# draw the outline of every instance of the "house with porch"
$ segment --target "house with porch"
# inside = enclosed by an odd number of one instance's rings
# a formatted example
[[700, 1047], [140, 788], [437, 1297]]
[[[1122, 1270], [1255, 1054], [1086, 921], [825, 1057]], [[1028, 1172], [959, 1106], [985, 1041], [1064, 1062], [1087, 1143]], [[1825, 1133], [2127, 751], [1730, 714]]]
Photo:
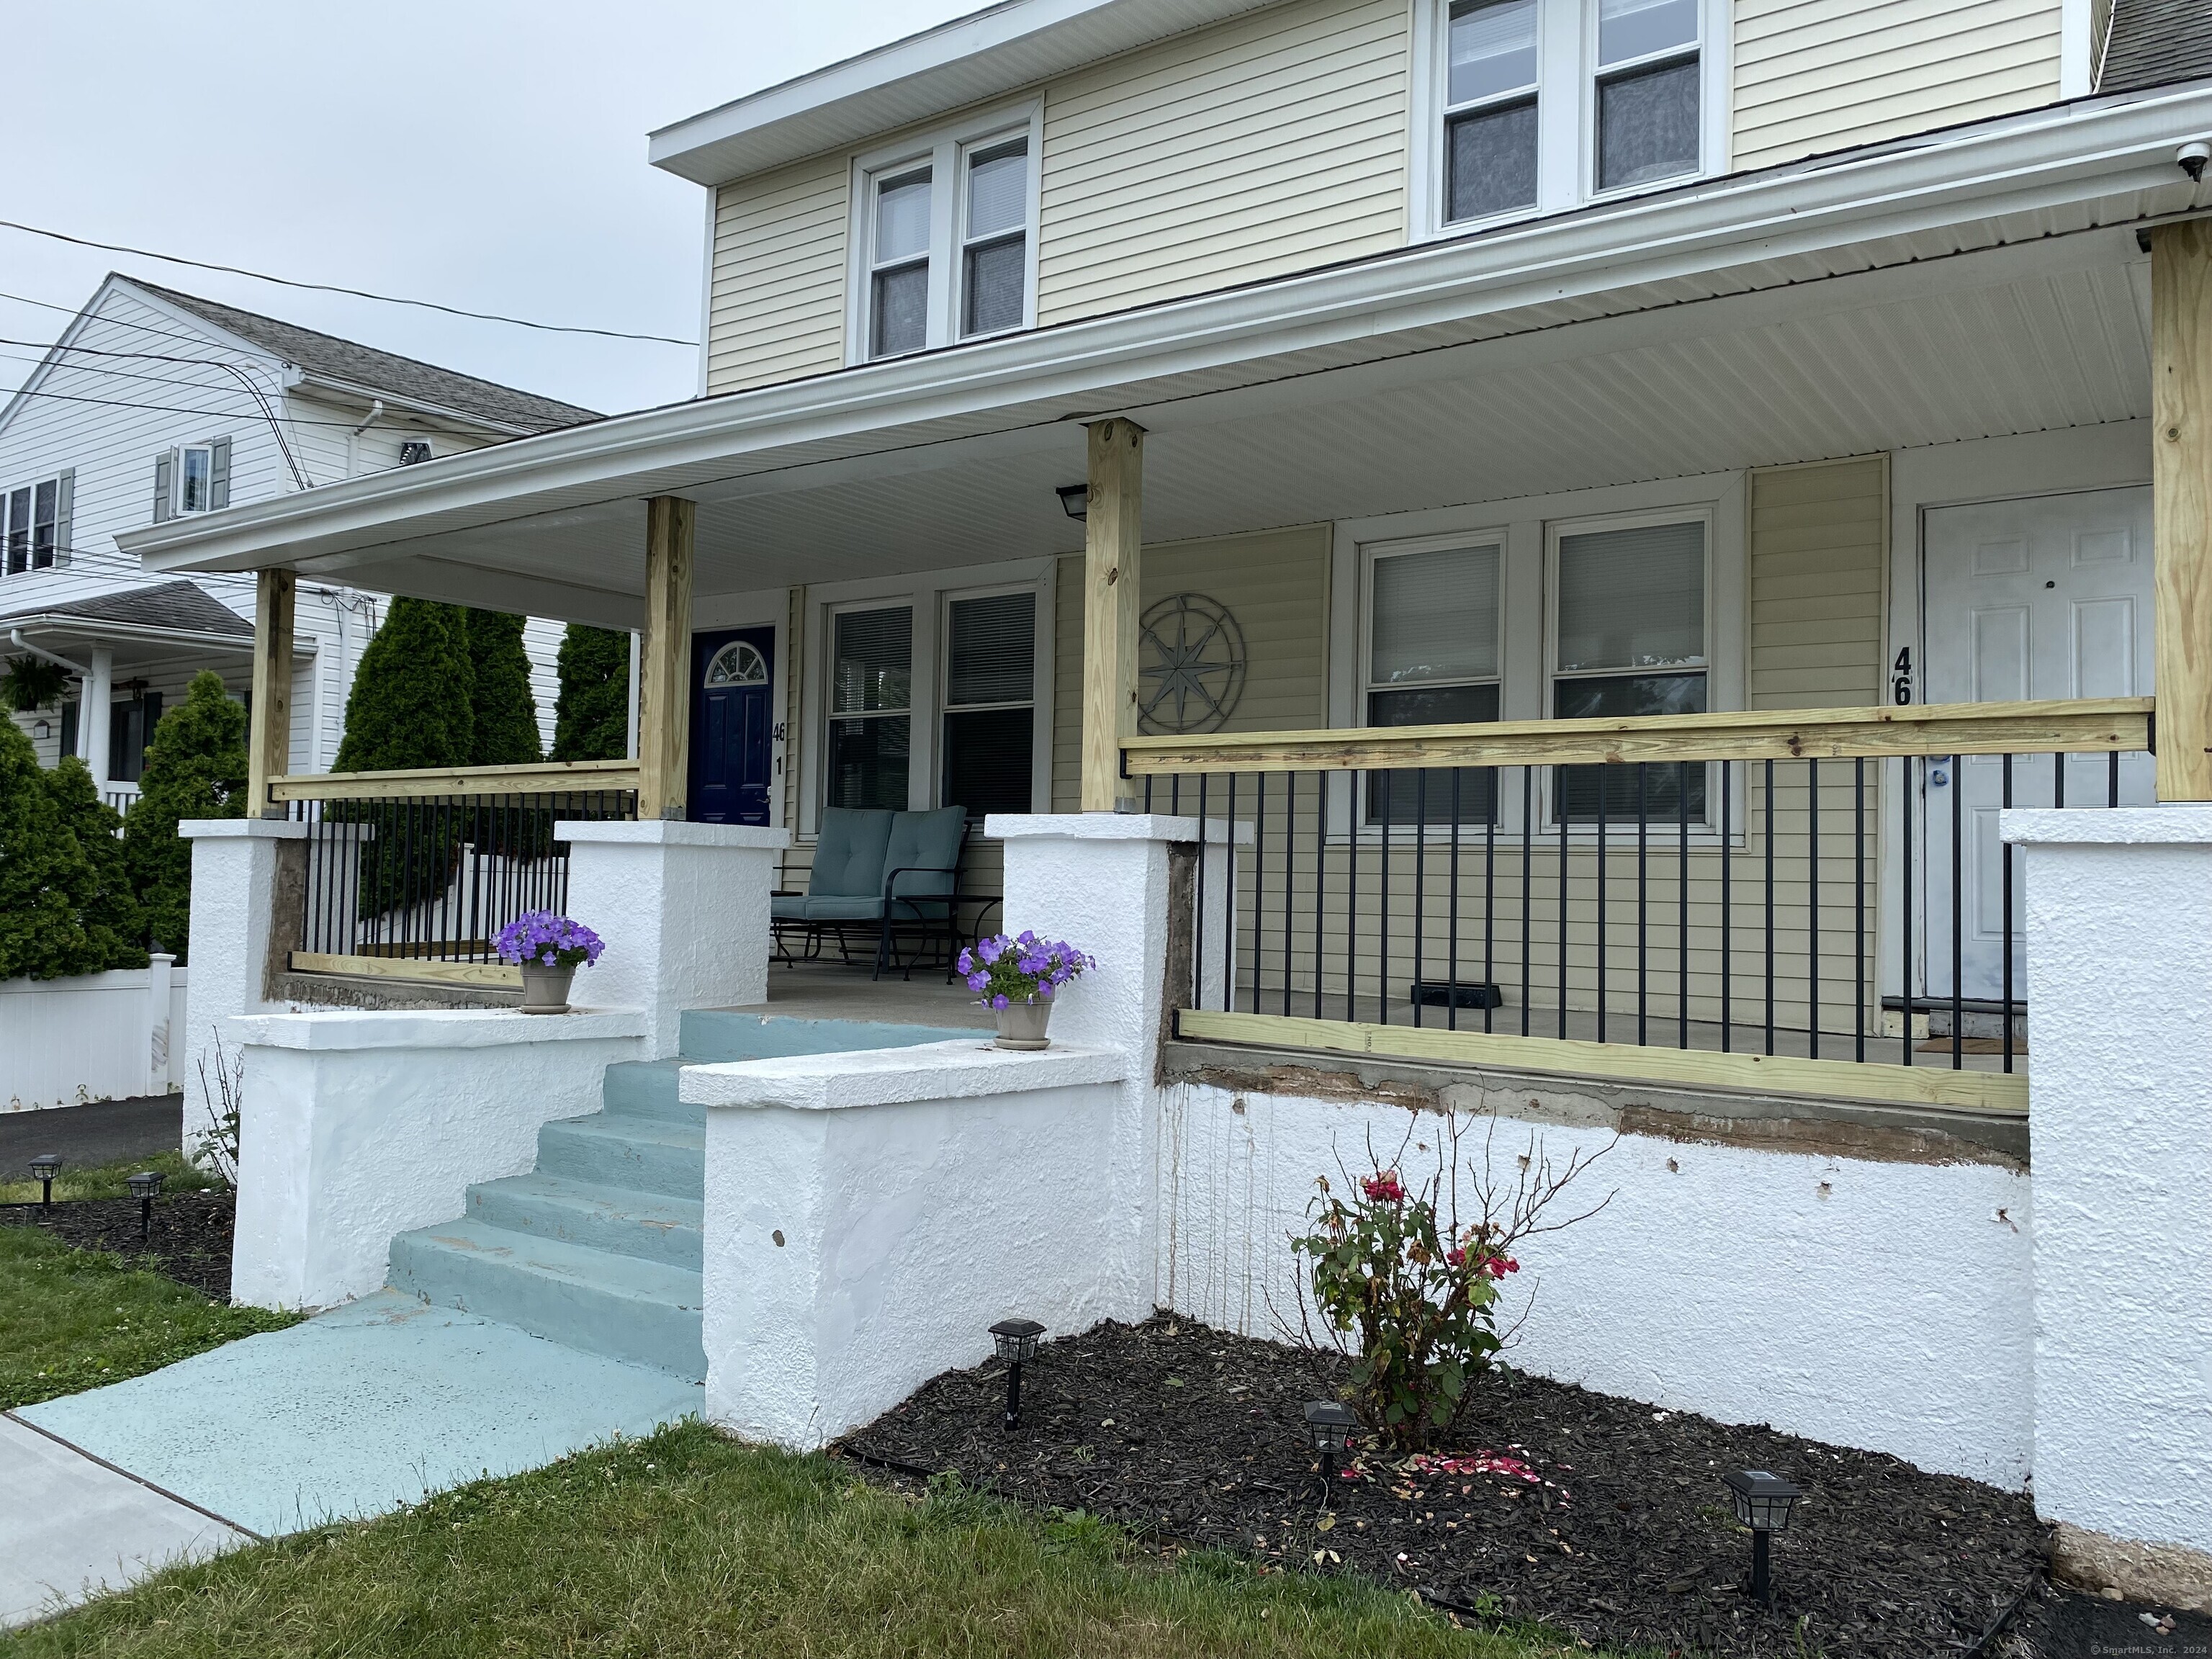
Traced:
[[[1622, 1394], [1879, 1449], [2035, 1493], [2073, 1576], [2212, 1607], [2203, 1082], [2212, 1072], [2212, 534], [2203, 481], [2212, 472], [2212, 57], [2143, 0], [1880, 5], [1840, 0], [1016, 0], [659, 131], [651, 160], [707, 191], [710, 241], [699, 398], [125, 534], [150, 572], [254, 574], [261, 672], [289, 648], [298, 584], [336, 581], [641, 631], [636, 762], [487, 775], [298, 777], [274, 703], [256, 724], [253, 817], [198, 843], [194, 939], [229, 940], [193, 1006], [247, 1052], [240, 1293], [318, 1306], [392, 1283], [694, 1369], [717, 1421], [800, 1444], [866, 1421], [1018, 1310], [1065, 1328], [1158, 1307], [1267, 1334], [1310, 1181], [1406, 1114], [1481, 1111], [1557, 1146], [1620, 1134], [1613, 1204], [1553, 1248], [1521, 1363]], [[325, 803], [531, 801], [552, 817], [563, 903], [609, 939], [574, 1016], [279, 1011], [345, 953], [314, 950], [315, 901], [359, 860]], [[779, 891], [897, 912], [881, 851], [852, 889], [854, 816], [962, 811], [963, 926], [1031, 927], [1097, 952], [1042, 1055], [985, 1054], [893, 1001], [811, 1024], [769, 963]], [[460, 949], [411, 971], [497, 999], [506, 969]], [[622, 1227], [653, 1194], [653, 1273]]]
[[[198, 672], [212, 669], [243, 699], [250, 684], [253, 607], [251, 580], [218, 574], [155, 579], [115, 547], [118, 534], [597, 418], [596, 413], [121, 275], [108, 276], [0, 412], [0, 657], [48, 661], [70, 676], [71, 690], [46, 707], [13, 714], [49, 767], [68, 754], [82, 757], [113, 805], [134, 799], [152, 729]], [[355, 666], [379, 621], [383, 596], [346, 583], [316, 583], [307, 587], [294, 629], [288, 770], [326, 771], [336, 756]], [[540, 620], [526, 631], [543, 723], [550, 736], [559, 626]]]

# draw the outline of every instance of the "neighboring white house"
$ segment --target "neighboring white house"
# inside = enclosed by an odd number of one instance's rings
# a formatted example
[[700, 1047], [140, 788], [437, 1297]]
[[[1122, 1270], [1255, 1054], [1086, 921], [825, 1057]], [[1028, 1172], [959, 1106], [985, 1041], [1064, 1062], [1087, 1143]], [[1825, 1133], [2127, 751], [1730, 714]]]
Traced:
[[[198, 671], [212, 668], [243, 698], [249, 684], [253, 586], [251, 576], [154, 577], [115, 547], [117, 533], [597, 418], [594, 412], [118, 275], [109, 276], [0, 415], [0, 659], [36, 655], [67, 666], [72, 689], [52, 706], [15, 716], [50, 767], [65, 754], [82, 754], [118, 802], [133, 793], [153, 726]], [[355, 666], [386, 604], [383, 594], [313, 580], [299, 589], [290, 770], [327, 771], [336, 755]], [[533, 620], [526, 633], [542, 732], [550, 741], [560, 624]], [[105, 722], [83, 720], [86, 702], [109, 708]]]

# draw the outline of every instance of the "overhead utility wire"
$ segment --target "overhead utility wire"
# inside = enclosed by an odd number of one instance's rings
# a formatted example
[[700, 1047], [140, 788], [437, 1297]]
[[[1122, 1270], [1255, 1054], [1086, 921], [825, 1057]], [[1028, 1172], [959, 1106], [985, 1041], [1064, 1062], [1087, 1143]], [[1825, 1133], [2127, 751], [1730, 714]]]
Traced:
[[[242, 411], [236, 410], [220, 410], [137, 401], [105, 398], [40, 390], [28, 390], [0, 396], [0, 403], [7, 397], [41, 398], [105, 406], [167, 413], [199, 416], [220, 419], [240, 419]], [[289, 424], [355, 429], [361, 422], [342, 420], [328, 420], [288, 416], [282, 417]], [[179, 389], [218, 392], [220, 388], [204, 386], [183, 386]]]
[[696, 349], [698, 342], [676, 337], [585, 326], [556, 325], [501, 314], [479, 312], [420, 299], [385, 295], [349, 287], [281, 277], [245, 268], [163, 253], [138, 247], [91, 240], [11, 221], [0, 220], [0, 227], [76, 246], [141, 257], [202, 270], [229, 274], [294, 289], [324, 292], [431, 310], [462, 318], [505, 324], [538, 331], [666, 343]]

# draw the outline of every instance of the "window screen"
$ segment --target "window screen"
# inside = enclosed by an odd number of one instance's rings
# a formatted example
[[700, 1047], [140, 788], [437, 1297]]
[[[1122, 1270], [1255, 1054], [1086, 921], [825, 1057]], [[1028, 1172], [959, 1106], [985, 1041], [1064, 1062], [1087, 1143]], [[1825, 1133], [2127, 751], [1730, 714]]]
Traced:
[[923, 168], [878, 182], [872, 248], [870, 355], [878, 356], [919, 349], [927, 343], [928, 256], [931, 231], [932, 171]]
[[1472, 219], [1534, 205], [1537, 188], [1537, 22], [1535, 0], [1491, 0], [1454, 6], [1449, 15], [1446, 131], [1446, 217], [1451, 221]]
[[1026, 139], [980, 151], [969, 159], [963, 268], [962, 334], [977, 334], [1019, 326], [1024, 319], [1027, 262], [1025, 227], [1028, 200], [1028, 148]]
[[1035, 668], [1036, 594], [1025, 592], [954, 599], [948, 607], [946, 690], [945, 698], [940, 805], [964, 806], [973, 820], [992, 812], [1028, 812], [1032, 806]]
[[[1376, 726], [1490, 721], [1498, 718], [1499, 549], [1493, 545], [1377, 556], [1371, 566], [1367, 722]], [[1488, 823], [1494, 811], [1494, 772], [1489, 769], [1431, 769], [1419, 772], [1373, 773], [1369, 777], [1367, 810], [1370, 822], [1411, 823]]]
[[912, 633], [911, 611], [902, 607], [840, 613], [834, 617], [826, 798], [830, 805], [905, 810], [908, 804]]
[[1699, 158], [1698, 0], [1600, 0], [1597, 100], [1597, 185], [1601, 190], [1626, 187], [1695, 172]]
[[0, 504], [6, 506], [6, 572], [10, 574], [20, 574], [27, 568], [33, 494], [28, 487], [14, 490]]

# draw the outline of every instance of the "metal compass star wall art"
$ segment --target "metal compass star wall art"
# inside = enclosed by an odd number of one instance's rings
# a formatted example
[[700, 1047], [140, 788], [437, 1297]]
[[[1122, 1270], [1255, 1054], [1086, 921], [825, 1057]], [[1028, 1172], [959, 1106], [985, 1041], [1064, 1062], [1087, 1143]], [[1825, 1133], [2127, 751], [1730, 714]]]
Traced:
[[1204, 594], [1182, 592], [1155, 602], [1140, 617], [1139, 645], [1139, 727], [1144, 732], [1176, 734], [1218, 730], [1234, 711], [1243, 689], [1247, 671], [1246, 645], [1240, 625], [1227, 607]]

